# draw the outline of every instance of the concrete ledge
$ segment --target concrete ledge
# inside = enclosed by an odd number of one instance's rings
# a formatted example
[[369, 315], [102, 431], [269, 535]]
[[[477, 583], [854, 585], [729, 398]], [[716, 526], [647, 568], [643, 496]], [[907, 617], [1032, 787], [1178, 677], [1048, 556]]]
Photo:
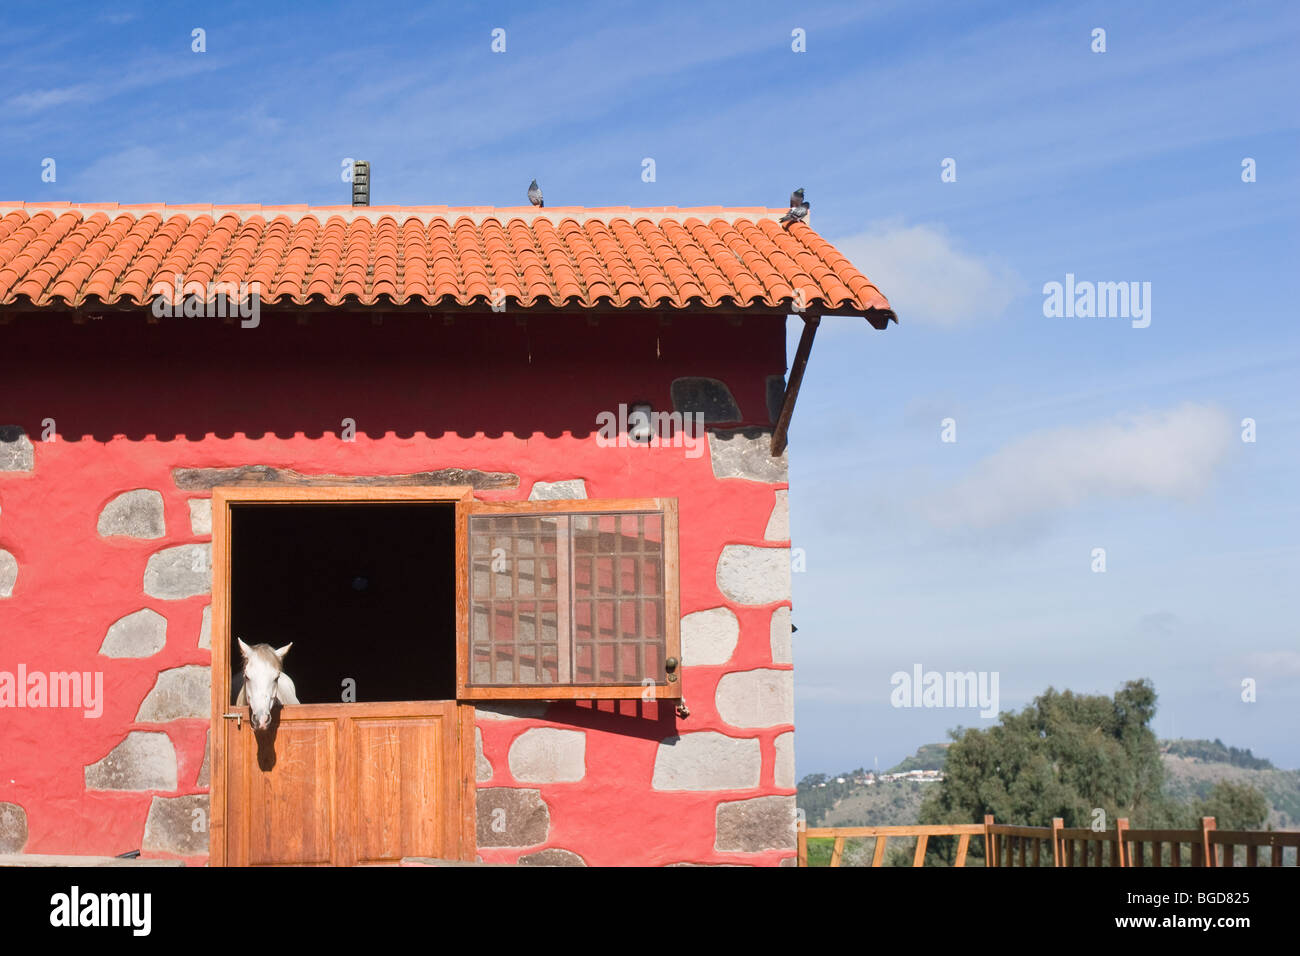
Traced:
[[98, 856], [54, 855], [34, 854], [0, 854], [0, 867], [182, 867], [186, 865], [184, 861], [172, 859], [139, 859]]

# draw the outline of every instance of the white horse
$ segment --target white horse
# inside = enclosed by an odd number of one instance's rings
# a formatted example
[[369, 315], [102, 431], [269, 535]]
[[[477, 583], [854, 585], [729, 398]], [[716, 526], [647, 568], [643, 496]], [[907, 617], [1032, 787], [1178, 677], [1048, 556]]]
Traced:
[[237, 638], [244, 663], [243, 682], [236, 701], [237, 705], [249, 705], [251, 709], [251, 720], [254, 730], [261, 731], [269, 727], [272, 706], [276, 700], [285, 705], [297, 705], [296, 689], [292, 680], [283, 670], [283, 660], [292, 646], [292, 642], [277, 649], [265, 643], [251, 646]]

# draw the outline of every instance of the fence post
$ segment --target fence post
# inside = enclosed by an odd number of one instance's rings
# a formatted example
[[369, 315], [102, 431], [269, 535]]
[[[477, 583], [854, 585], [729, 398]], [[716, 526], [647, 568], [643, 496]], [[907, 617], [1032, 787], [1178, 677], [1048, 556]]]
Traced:
[[1063, 818], [1058, 817], [1054, 817], [1052, 821], [1052, 838], [1053, 866], [1058, 867], [1063, 865], [1061, 857], [1063, 849], [1060, 832], [1063, 828]]
[[806, 868], [808, 865], [808, 848], [806, 826], [797, 825], [797, 866]]
[[1212, 816], [1202, 817], [1201, 825], [1202, 837], [1202, 851], [1203, 865], [1207, 867], [1218, 867], [1214, 844], [1210, 840], [1210, 832], [1216, 830], [1216, 819]]
[[991, 832], [994, 824], [994, 816], [991, 814], [985, 814], [984, 819], [985, 851], [986, 867], [1000, 865], [999, 854], [995, 848], [994, 843], [995, 838]]
[[1118, 854], [1118, 866], [1122, 868], [1128, 867], [1128, 855], [1126, 839], [1126, 835], [1129, 828], [1129, 822], [1128, 818], [1119, 818], [1116, 823]]

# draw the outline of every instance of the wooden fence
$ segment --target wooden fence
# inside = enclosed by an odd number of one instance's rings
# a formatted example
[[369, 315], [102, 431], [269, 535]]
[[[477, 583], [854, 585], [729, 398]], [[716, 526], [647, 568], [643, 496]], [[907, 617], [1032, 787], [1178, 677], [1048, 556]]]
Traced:
[[[1238, 848], [1244, 848], [1245, 866], [1285, 866], [1284, 850], [1293, 848], [1292, 865], [1300, 866], [1300, 831], [1218, 831], [1214, 817], [1203, 817], [1200, 829], [1178, 830], [1132, 829], [1126, 817], [1118, 820], [1114, 829], [1099, 832], [1086, 828], [1065, 828], [1061, 818], [1055, 818], [1050, 827], [1028, 827], [997, 824], [989, 814], [983, 824], [801, 828], [798, 832], [798, 866], [808, 866], [808, 840], [833, 839], [830, 866], [840, 867], [848, 839], [875, 838], [871, 867], [883, 865], [889, 840], [915, 838], [912, 866], [923, 866], [931, 837], [957, 837], [955, 866], [965, 867], [972, 836], [981, 838], [985, 849], [985, 866], [1055, 866], [1172, 867], [1235, 866]], [[1262, 847], [1270, 852], [1260, 855]]]

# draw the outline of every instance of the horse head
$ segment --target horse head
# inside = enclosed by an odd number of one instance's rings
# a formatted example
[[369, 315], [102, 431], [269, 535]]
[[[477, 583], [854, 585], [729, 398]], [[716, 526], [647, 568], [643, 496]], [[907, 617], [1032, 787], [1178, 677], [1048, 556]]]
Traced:
[[298, 704], [295, 685], [283, 669], [283, 660], [292, 646], [292, 642], [279, 648], [264, 643], [251, 646], [237, 638], [244, 664], [243, 684], [236, 702], [241, 705], [247, 704], [251, 711], [251, 722], [255, 731], [263, 731], [269, 727], [272, 707], [277, 700], [284, 704]]

